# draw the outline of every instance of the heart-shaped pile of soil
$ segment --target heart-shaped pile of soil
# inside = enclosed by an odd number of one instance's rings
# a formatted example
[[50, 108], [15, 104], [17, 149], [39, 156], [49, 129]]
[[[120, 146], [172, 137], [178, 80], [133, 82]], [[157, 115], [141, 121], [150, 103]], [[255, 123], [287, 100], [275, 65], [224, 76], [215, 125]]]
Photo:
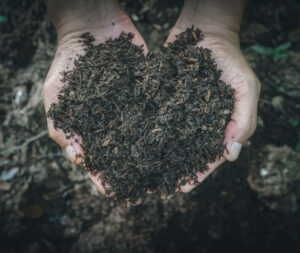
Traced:
[[[67, 84], [62, 88], [58, 103], [51, 105], [47, 115], [54, 120], [54, 126], [61, 129], [70, 136], [77, 134], [83, 138], [82, 146], [85, 153], [84, 168], [96, 176], [101, 171], [102, 184], [107, 183], [112, 187], [107, 192], [114, 191], [116, 199], [135, 201], [145, 197], [147, 191], [156, 191], [162, 194], [173, 194], [180, 179], [187, 176], [192, 182], [196, 183], [196, 171], [206, 172], [208, 162], [213, 162], [224, 153], [224, 132], [233, 110], [234, 99], [231, 87], [220, 80], [221, 71], [217, 67], [209, 49], [194, 46], [204, 38], [200, 30], [192, 27], [177, 36], [177, 40], [166, 47], [162, 47], [160, 53], [144, 55], [142, 47], [132, 44], [133, 34], [122, 33], [119, 38], [96, 45], [93, 37], [89, 34], [82, 34], [83, 44], [86, 53], [75, 60], [75, 67], [70, 71], [63, 72], [63, 81]], [[187, 183], [187, 180], [182, 180], [181, 184]]]

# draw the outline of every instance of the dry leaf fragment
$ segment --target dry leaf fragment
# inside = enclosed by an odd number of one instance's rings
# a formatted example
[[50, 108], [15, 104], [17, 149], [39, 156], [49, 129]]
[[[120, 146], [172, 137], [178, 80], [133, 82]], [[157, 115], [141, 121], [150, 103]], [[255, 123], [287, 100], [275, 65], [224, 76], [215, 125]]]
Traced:
[[205, 101], [208, 102], [209, 102], [210, 97], [211, 93], [210, 89], [209, 91], [208, 89], [206, 96], [205, 97]]
[[109, 138], [105, 140], [102, 145], [104, 147], [108, 146], [109, 142], [110, 142], [110, 138]]

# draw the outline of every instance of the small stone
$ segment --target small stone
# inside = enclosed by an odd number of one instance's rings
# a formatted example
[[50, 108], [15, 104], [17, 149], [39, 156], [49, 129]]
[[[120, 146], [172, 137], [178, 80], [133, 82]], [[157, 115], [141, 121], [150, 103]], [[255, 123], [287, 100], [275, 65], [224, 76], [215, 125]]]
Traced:
[[0, 191], [9, 191], [11, 188], [11, 184], [7, 182], [0, 182]]
[[6, 181], [12, 180], [19, 171], [19, 167], [14, 167], [9, 170], [4, 170], [1, 175], [1, 180]]
[[64, 226], [72, 226], [74, 223], [71, 218], [67, 215], [62, 215], [60, 218], [60, 224]]
[[222, 114], [227, 115], [231, 114], [230, 113], [230, 110], [226, 109], [224, 110], [223, 110]]
[[280, 110], [278, 111], [283, 111], [283, 97], [279, 96], [275, 96], [272, 100], [271, 103], [275, 109]]
[[170, 25], [169, 23], [165, 23], [163, 26], [164, 29], [168, 29]]
[[25, 86], [20, 86], [16, 88], [15, 95], [16, 93], [15, 98], [15, 103], [17, 107], [21, 106], [26, 102], [28, 97], [27, 95], [27, 91]]
[[269, 173], [269, 171], [263, 168], [261, 168], [260, 171], [260, 175], [263, 177], [267, 176]]
[[158, 30], [161, 30], [162, 28], [162, 26], [158, 24], [153, 24], [154, 28]]
[[264, 127], [264, 123], [263, 119], [259, 116], [257, 118], [257, 126], [263, 128]]
[[139, 18], [136, 14], [132, 14], [131, 17], [133, 21], [137, 22], [139, 19]]
[[259, 162], [259, 166], [254, 166], [250, 168], [247, 180], [251, 189], [259, 195], [262, 202], [271, 209], [286, 213], [296, 212], [298, 209], [298, 202], [300, 194], [300, 189], [299, 185], [300, 175], [299, 166], [300, 160], [299, 153], [286, 146], [279, 147], [271, 145], [267, 145], [261, 150], [262, 160]]

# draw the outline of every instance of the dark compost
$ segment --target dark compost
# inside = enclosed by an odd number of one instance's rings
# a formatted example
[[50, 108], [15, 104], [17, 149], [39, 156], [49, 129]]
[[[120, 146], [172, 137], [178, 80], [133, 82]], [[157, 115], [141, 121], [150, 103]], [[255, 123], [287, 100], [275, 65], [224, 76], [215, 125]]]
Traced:
[[196, 183], [196, 171], [205, 172], [208, 168], [206, 164], [220, 158], [224, 150], [224, 133], [233, 111], [234, 98], [232, 88], [220, 79], [221, 73], [212, 57], [210, 49], [194, 46], [204, 38], [201, 31], [192, 27], [177, 36], [177, 39], [166, 47], [162, 47], [159, 53], [144, 55], [142, 46], [132, 44], [133, 34], [122, 33], [119, 38], [108, 40], [104, 43], [96, 44], [93, 36], [88, 33], [82, 35], [82, 42], [86, 52], [76, 60], [74, 69], [62, 73], [66, 85], [62, 88], [57, 104], [52, 104], [47, 115], [53, 119], [55, 128], [60, 128], [70, 137], [76, 133], [83, 138], [82, 146], [85, 153], [84, 164], [86, 170], [97, 176], [101, 170], [101, 181], [111, 186], [106, 192], [114, 191], [116, 199], [124, 200], [128, 199], [133, 202], [145, 197], [147, 191], [163, 194], [173, 194], [179, 183]]

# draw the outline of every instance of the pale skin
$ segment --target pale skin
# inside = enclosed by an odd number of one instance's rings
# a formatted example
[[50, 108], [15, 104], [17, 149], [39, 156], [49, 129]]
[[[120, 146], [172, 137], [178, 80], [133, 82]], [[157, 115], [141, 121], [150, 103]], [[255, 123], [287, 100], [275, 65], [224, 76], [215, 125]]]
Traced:
[[[260, 90], [260, 83], [256, 76], [247, 63], [239, 48], [239, 31], [245, 5], [245, 0], [186, 0], [180, 15], [169, 35], [166, 42], [174, 41], [176, 35], [193, 25], [200, 28], [203, 32], [205, 37], [198, 45], [211, 49], [219, 69], [223, 70], [221, 79], [232, 86], [235, 91], [235, 99], [234, 112], [226, 129], [224, 142], [226, 146], [223, 155], [213, 163], [209, 164], [209, 171], [205, 173], [198, 173], [198, 182], [200, 183], [225, 161], [233, 161], [237, 159], [242, 146], [254, 132], [256, 127], [257, 107]], [[129, 18], [121, 9], [117, 1], [113, 0], [48, 0], [46, 3], [49, 16], [57, 31], [58, 37], [58, 44], [56, 53], [44, 85], [43, 94], [43, 101], [47, 112], [51, 104], [58, 101], [57, 96], [63, 84], [61, 80], [61, 72], [72, 68], [74, 59], [79, 55], [84, 53], [82, 46], [78, 41], [83, 33], [90, 32], [94, 35], [98, 43], [103, 42], [110, 37], [115, 38], [119, 36], [121, 31], [135, 33], [133, 44], [144, 45], [145, 53], [147, 53], [147, 47], [142, 37]], [[80, 144], [81, 139], [79, 135], [71, 139], [67, 139], [61, 129], [54, 129], [51, 119], [47, 118], [48, 128], [50, 137], [65, 149], [71, 161], [76, 164], [82, 163], [83, 158], [78, 158], [75, 154], [84, 154]], [[106, 194], [98, 175], [88, 175], [102, 194]], [[189, 183], [177, 189], [183, 192], [189, 192], [199, 184]], [[75, 142], [74, 138], [78, 139], [79, 143]]]

